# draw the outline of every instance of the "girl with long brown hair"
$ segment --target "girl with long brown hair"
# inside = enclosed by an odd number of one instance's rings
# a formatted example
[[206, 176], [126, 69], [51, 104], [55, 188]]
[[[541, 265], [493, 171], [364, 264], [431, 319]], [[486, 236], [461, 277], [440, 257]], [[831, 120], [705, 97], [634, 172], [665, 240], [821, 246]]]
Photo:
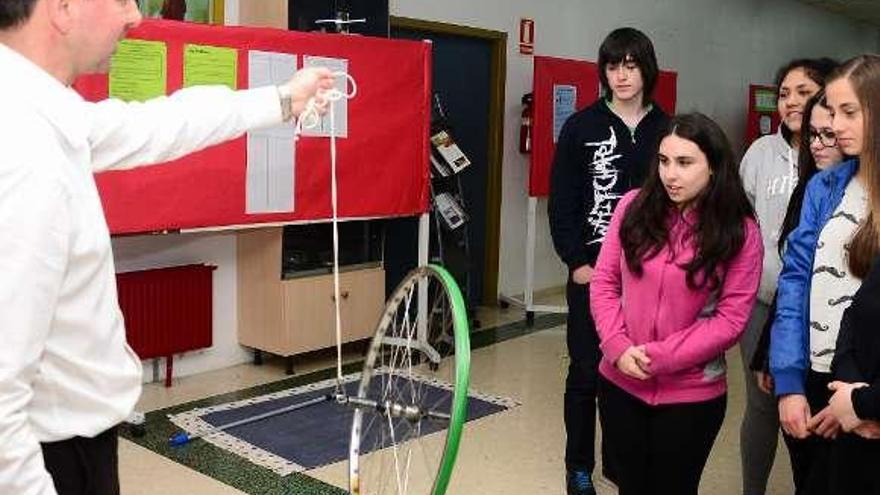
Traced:
[[[870, 119], [880, 87], [880, 61], [877, 56], [862, 56], [849, 61], [829, 76], [826, 88], [826, 99], [832, 114], [832, 125], [837, 144], [845, 155], [858, 157], [816, 175], [807, 185], [799, 225], [788, 238], [778, 290], [778, 307], [771, 333], [770, 367], [779, 401], [780, 422], [786, 434], [797, 439], [836, 436], [840, 426], [838, 418], [828, 406], [828, 383], [832, 381], [831, 367], [842, 317], [867, 273], [879, 245], [874, 211], [868, 198], [877, 196], [877, 137]], [[796, 468], [807, 477], [809, 493], [828, 493], [830, 456], [835, 448], [828, 444], [820, 456], [812, 455]], [[833, 493], [869, 493], [862, 491]]]
[[836, 381], [829, 386], [835, 392], [830, 401], [831, 412], [846, 432], [839, 436], [832, 451], [831, 466], [831, 493], [880, 494], [880, 478], [875, 471], [880, 462], [880, 378], [880, 259], [880, 151], [880, 55], [863, 55], [850, 61], [841, 68], [829, 89], [829, 102], [835, 115], [834, 125], [842, 145], [848, 146], [853, 154], [858, 153], [860, 165], [859, 172], [867, 193], [868, 216], [850, 243], [849, 268], [865, 280], [842, 318], [832, 370]]

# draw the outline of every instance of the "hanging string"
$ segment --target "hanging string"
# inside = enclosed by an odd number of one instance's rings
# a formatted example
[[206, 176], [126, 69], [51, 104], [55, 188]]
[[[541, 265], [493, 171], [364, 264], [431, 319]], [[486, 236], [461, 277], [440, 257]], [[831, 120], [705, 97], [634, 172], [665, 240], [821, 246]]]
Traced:
[[320, 89], [317, 95], [309, 99], [303, 111], [297, 120], [293, 139], [298, 140], [304, 129], [313, 129], [320, 126], [322, 117], [319, 111], [319, 105], [328, 104], [329, 106], [328, 110], [331, 128], [330, 130], [331, 146], [331, 158], [335, 151], [335, 134], [334, 103], [343, 99], [353, 99], [357, 94], [357, 84], [353, 77], [344, 72], [333, 72], [332, 76], [336, 78], [342, 77], [346, 78], [347, 87], [351, 91], [343, 92], [336, 88], [324, 89]]
[[336, 130], [335, 125], [335, 103], [343, 99], [353, 99], [357, 93], [357, 86], [355, 80], [348, 74], [344, 72], [334, 72], [333, 77], [346, 77], [346, 83], [350, 91], [343, 92], [336, 88], [320, 90], [317, 95], [308, 101], [304, 110], [297, 121], [293, 138], [297, 140], [304, 130], [318, 127], [321, 122], [321, 116], [319, 110], [319, 104], [329, 104], [328, 110], [330, 126], [331, 184], [332, 223], [333, 239], [333, 272], [335, 323], [337, 361], [336, 366], [336, 386], [335, 395], [341, 398], [343, 377], [342, 370], [342, 346], [341, 311], [339, 272], [339, 248], [338, 215]]

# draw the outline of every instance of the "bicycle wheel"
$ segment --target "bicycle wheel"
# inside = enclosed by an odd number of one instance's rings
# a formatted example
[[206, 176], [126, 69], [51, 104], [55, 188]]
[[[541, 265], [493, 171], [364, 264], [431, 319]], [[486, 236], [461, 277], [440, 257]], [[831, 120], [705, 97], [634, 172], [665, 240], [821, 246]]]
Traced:
[[[351, 400], [357, 404], [352, 424], [349, 466], [349, 488], [353, 495], [414, 494], [442, 495], [446, 492], [455, 463], [463, 426], [466, 421], [470, 358], [469, 327], [463, 297], [452, 276], [442, 267], [431, 265], [415, 269], [400, 283], [389, 299], [368, 351], [356, 397]], [[419, 314], [426, 316], [420, 322]]]

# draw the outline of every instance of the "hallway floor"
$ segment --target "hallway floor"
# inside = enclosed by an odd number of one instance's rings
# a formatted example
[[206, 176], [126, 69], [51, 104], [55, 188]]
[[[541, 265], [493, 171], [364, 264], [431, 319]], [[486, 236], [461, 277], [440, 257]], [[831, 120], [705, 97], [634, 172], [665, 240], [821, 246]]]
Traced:
[[[466, 424], [455, 474], [448, 494], [564, 494], [562, 399], [566, 362], [564, 325], [558, 326], [559, 315], [539, 317], [537, 325], [551, 328], [530, 332], [519, 321], [523, 312], [515, 307], [504, 310], [492, 308], [478, 315], [484, 329], [506, 324], [507, 333], [498, 332], [501, 341], [475, 349], [472, 355], [471, 389], [481, 392], [515, 399], [521, 406]], [[165, 495], [169, 493], [222, 494], [240, 494], [244, 493], [122, 438], [120, 444], [120, 467], [122, 491], [125, 495]], [[146, 384], [138, 409], [144, 411], [154, 410], [202, 398], [284, 379], [284, 363], [278, 358], [258, 367], [248, 364], [214, 372], [176, 379], [173, 387], [166, 389], [160, 383]], [[730, 389], [727, 414], [703, 477], [701, 493], [720, 495], [741, 493], [738, 430], [743, 411], [744, 391], [739, 351], [736, 347], [728, 355]], [[776, 463], [767, 494], [779, 495], [793, 493], [787, 453], [781, 440]], [[343, 462], [304, 473], [341, 488], [346, 484], [347, 464]], [[333, 362], [333, 354], [320, 353], [296, 365], [298, 374], [329, 367]], [[599, 493], [605, 495], [616, 493], [613, 486], [598, 479]], [[346, 360], [358, 360], [357, 350], [347, 353]]]

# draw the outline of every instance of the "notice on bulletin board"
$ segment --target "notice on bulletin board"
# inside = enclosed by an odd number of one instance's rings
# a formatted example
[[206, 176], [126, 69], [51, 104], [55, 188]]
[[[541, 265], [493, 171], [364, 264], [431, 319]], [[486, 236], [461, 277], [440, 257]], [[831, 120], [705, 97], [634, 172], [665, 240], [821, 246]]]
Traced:
[[[348, 73], [349, 60], [345, 59], [313, 56], [303, 56], [303, 67], [325, 67], [334, 72]], [[345, 97], [333, 104], [335, 129], [334, 134], [339, 138], [348, 138], [348, 101]], [[323, 115], [318, 126], [311, 128], [303, 128], [302, 136], [319, 137], [328, 137], [331, 133], [331, 125], [329, 113]], [[343, 94], [347, 94], [349, 90], [347, 78], [337, 77], [335, 81], [335, 88]]]
[[132, 39], [127, 39], [120, 42], [111, 60], [111, 69], [109, 75], [109, 97], [128, 101], [144, 101], [166, 95], [167, 77], [167, 47], [165, 43], [160, 41], [148, 41]]
[[183, 86], [188, 87], [198, 85], [225, 85], [234, 90], [237, 88], [238, 51], [233, 48], [218, 47], [190, 44], [186, 44], [184, 50], [184, 77]]
[[558, 142], [559, 135], [564, 124], [567, 120], [576, 110], [577, 94], [577, 88], [572, 85], [553, 85], [553, 143]]
[[[247, 214], [294, 212], [295, 168], [295, 155], [294, 126], [288, 123], [273, 127], [249, 132], [247, 138], [246, 210]], [[249, 87], [254, 88], [284, 84], [296, 73], [297, 56], [293, 54], [251, 50], [248, 54]]]

